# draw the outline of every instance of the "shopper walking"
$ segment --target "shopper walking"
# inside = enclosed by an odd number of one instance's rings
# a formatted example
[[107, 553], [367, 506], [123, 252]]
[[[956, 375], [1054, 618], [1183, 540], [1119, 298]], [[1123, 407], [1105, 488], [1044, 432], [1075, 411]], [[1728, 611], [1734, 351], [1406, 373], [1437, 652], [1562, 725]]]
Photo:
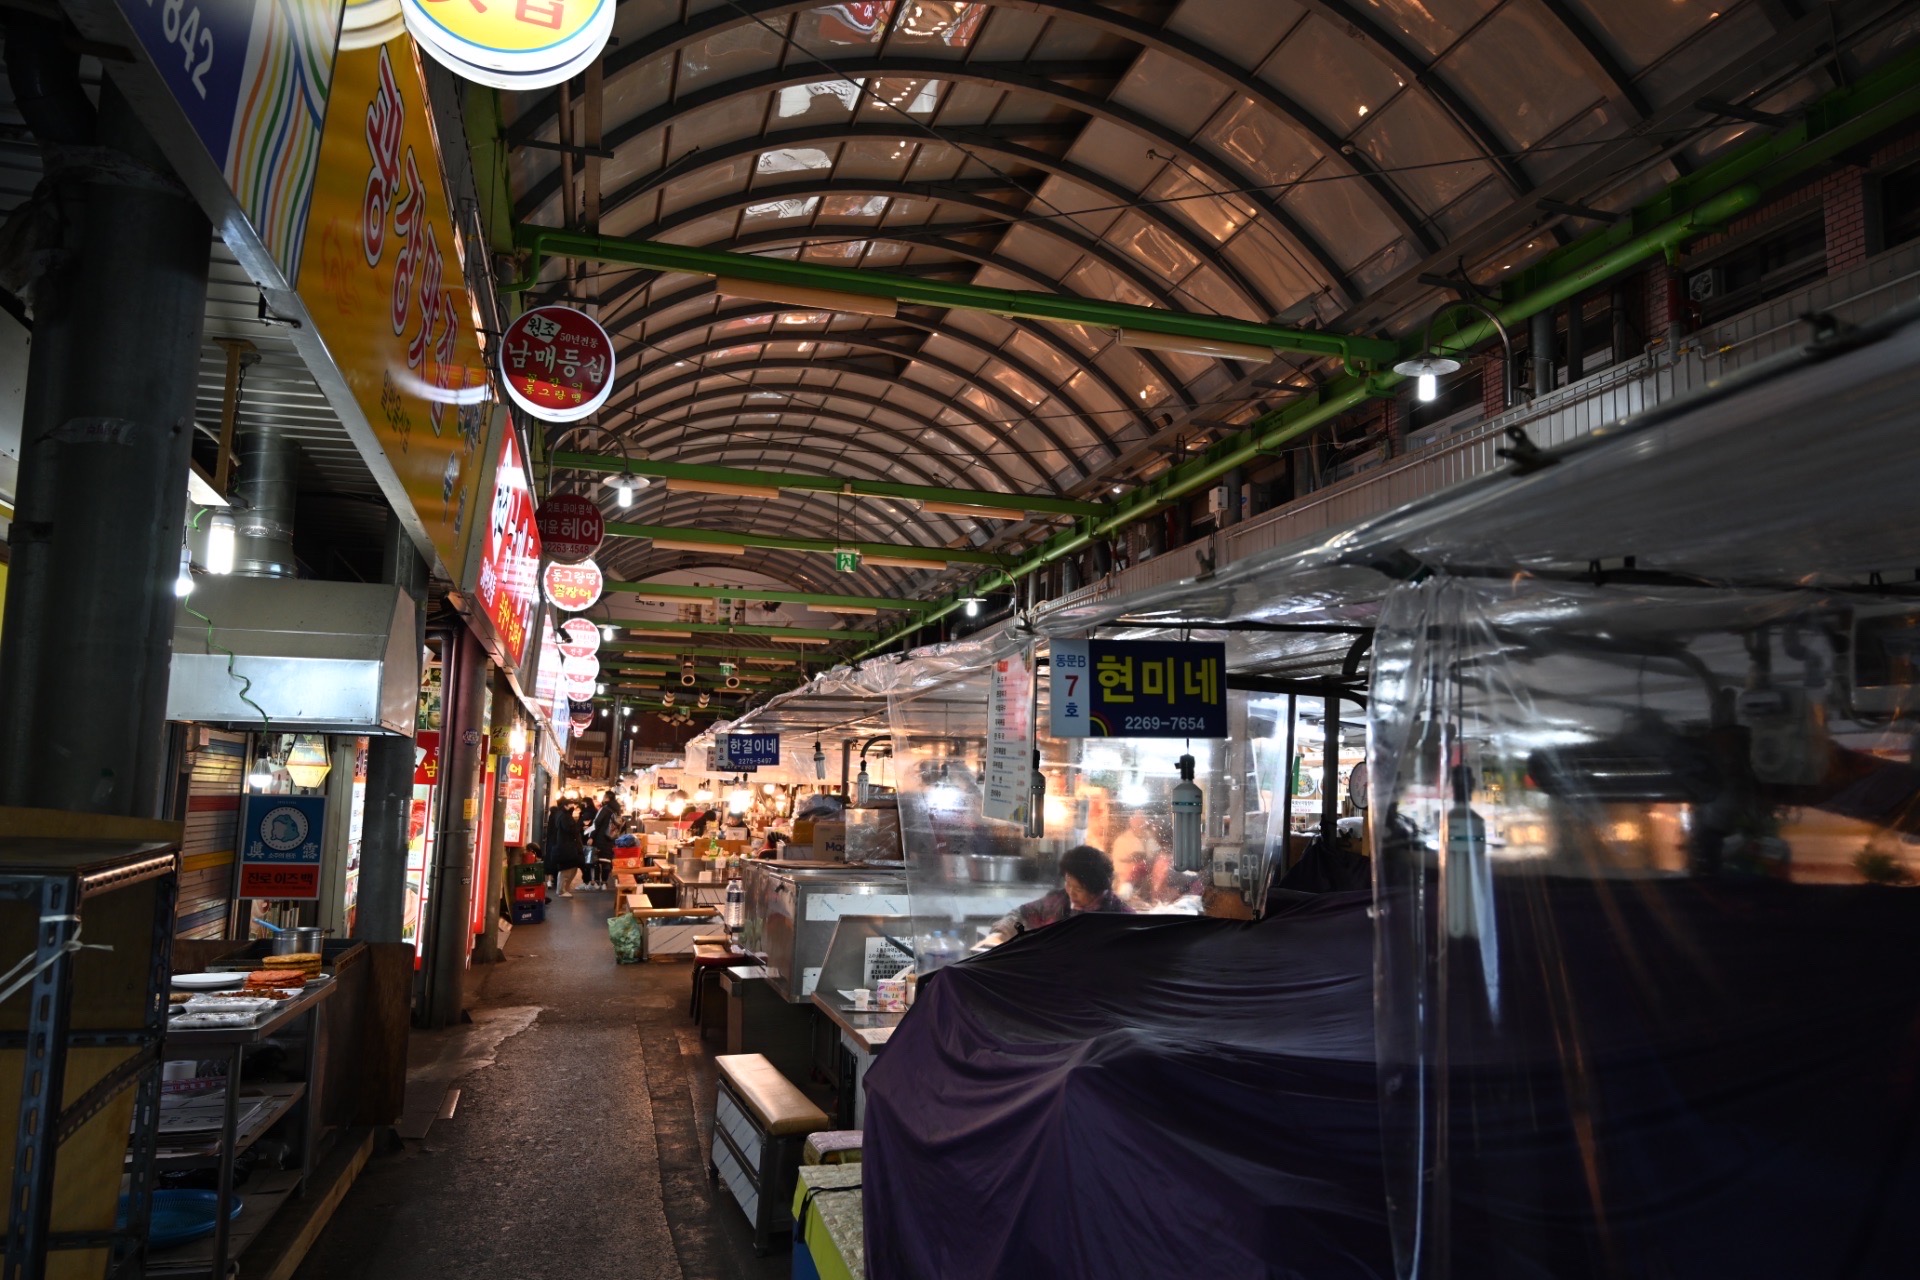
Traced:
[[608, 883], [620, 812], [616, 799], [611, 791], [603, 792], [591, 826], [591, 844], [588, 888], [605, 889]]
[[552, 888], [558, 897], [572, 897], [571, 885], [578, 881], [583, 863], [583, 834], [578, 818], [564, 803], [555, 802], [547, 817], [545, 845], [552, 873]]

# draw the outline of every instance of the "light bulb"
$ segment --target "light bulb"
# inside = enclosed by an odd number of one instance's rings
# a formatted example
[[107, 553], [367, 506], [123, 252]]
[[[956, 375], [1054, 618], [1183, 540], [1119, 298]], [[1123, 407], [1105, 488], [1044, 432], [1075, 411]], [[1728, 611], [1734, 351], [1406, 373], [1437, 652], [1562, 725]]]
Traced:
[[979, 613], [979, 600], [970, 598], [966, 601], [965, 610], [966, 617], [976, 617]]
[[206, 568], [211, 574], [228, 575], [233, 571], [235, 561], [236, 533], [235, 521], [231, 513], [225, 510], [217, 510], [210, 516], [206, 554]]
[[624, 478], [616, 482], [615, 489], [617, 505], [621, 508], [627, 508], [631, 506], [633, 497], [633, 490], [631, 484]]
[[617, 627], [610, 625], [602, 626], [602, 636], [605, 641], [612, 641], [616, 639], [618, 632]]
[[527, 745], [527, 735], [524, 726], [516, 723], [509, 729], [508, 740], [511, 753], [518, 755], [526, 751]]
[[608, 686], [604, 683], [600, 683], [596, 685], [596, 694], [604, 696], [608, 691]]
[[190, 595], [194, 589], [194, 582], [192, 577], [190, 551], [184, 544], [180, 552], [179, 569], [174, 585], [175, 596], [184, 599]]
[[1433, 402], [1437, 397], [1437, 376], [1430, 373], [1421, 373], [1417, 379], [1417, 399], [1422, 402]]

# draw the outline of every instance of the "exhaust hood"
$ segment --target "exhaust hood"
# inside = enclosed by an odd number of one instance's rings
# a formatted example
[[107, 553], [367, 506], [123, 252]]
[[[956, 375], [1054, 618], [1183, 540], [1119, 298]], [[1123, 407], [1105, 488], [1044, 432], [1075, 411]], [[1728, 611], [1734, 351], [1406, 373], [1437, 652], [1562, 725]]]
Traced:
[[[225, 723], [289, 731], [414, 734], [419, 693], [420, 655], [415, 602], [395, 585], [205, 575], [177, 606], [166, 714], [168, 720]], [[213, 644], [208, 644], [208, 624], [188, 610], [211, 619]]]

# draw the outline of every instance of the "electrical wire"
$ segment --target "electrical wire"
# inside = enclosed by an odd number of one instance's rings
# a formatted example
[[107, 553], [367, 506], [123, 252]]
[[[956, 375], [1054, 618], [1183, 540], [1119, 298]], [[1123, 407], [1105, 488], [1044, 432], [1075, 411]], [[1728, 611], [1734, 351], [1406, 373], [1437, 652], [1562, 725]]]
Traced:
[[[227, 655], [227, 675], [240, 685], [239, 699], [261, 716], [264, 730], [271, 732], [271, 719], [261, 706], [250, 697], [251, 679], [237, 672], [235, 665], [237, 656], [234, 651], [218, 642], [214, 635], [214, 624], [211, 618], [199, 612], [183, 599], [182, 606], [188, 614], [206, 624], [206, 643], [210, 652], [216, 649]], [[197, 531], [202, 517], [209, 508], [197, 507], [189, 527]]]

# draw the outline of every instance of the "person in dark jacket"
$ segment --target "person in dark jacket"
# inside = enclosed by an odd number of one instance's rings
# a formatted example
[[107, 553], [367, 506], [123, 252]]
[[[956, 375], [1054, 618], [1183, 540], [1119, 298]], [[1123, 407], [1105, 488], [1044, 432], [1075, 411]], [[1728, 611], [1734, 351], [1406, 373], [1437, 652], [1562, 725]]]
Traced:
[[591, 850], [586, 887], [590, 889], [606, 889], [609, 883], [611, 863], [614, 855], [614, 846], [618, 833], [620, 810], [613, 793], [608, 791], [602, 794], [599, 806], [592, 821], [590, 832]]
[[558, 897], [572, 897], [571, 884], [579, 878], [580, 870], [584, 863], [582, 829], [572, 810], [562, 803], [556, 802], [547, 815], [544, 844], [548, 855], [553, 890]]
[[1110, 858], [1097, 848], [1081, 845], [1061, 855], [1059, 867], [1063, 882], [1062, 887], [1014, 909], [995, 923], [983, 945], [999, 945], [1021, 932], [1051, 925], [1076, 914], [1091, 912], [1130, 913], [1130, 909], [1112, 890], [1114, 867]]

